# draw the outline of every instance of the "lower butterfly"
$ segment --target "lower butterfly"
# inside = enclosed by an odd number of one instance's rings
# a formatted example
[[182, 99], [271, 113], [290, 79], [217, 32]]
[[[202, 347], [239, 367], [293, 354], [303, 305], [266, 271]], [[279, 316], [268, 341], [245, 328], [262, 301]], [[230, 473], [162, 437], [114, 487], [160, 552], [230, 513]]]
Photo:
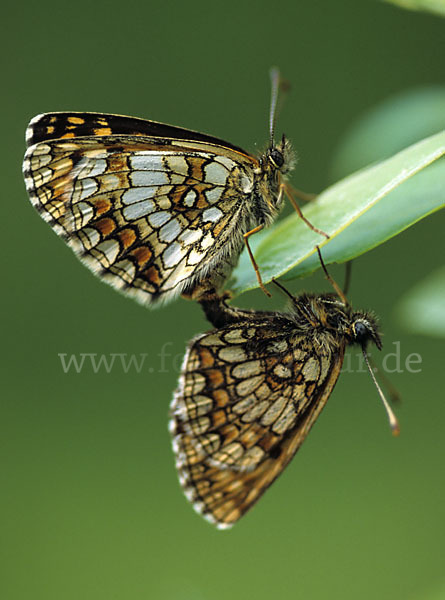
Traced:
[[[271, 119], [271, 137], [269, 147], [258, 158], [229, 143], [204, 134], [152, 121], [109, 114], [62, 112], [38, 115], [29, 124], [26, 135], [28, 147], [24, 161], [25, 182], [31, 201], [40, 214], [93, 272], [118, 289], [147, 305], [170, 300], [182, 293], [195, 299], [221, 288], [238, 260], [242, 249], [246, 244], [261, 286], [265, 290], [248, 242], [248, 237], [273, 222], [281, 207], [284, 193], [291, 194], [283, 182], [295, 161], [294, 154], [285, 136], [278, 144], [273, 141], [273, 115]], [[275, 73], [271, 114], [275, 111], [278, 77]]]
[[[326, 403], [340, 374], [346, 346], [359, 343], [369, 367], [366, 351], [367, 342], [373, 342], [380, 350], [381, 342], [375, 319], [370, 313], [355, 311], [334, 294], [315, 295], [304, 294], [292, 299], [289, 312], [258, 312], [229, 308], [221, 298], [201, 303], [208, 318], [217, 329], [199, 336], [191, 341], [184, 359], [179, 386], [172, 403], [170, 427], [179, 478], [183, 490], [197, 512], [221, 529], [230, 527], [248, 511], [281, 473], [303, 442]], [[393, 432], [398, 434], [398, 423], [371, 372], [388, 413]]]

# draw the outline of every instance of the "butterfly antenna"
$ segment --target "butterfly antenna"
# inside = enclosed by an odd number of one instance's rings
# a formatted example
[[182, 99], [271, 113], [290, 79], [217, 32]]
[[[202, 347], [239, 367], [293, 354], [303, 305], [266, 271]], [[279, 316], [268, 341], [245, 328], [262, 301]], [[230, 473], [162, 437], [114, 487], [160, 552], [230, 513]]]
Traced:
[[390, 402], [393, 404], [400, 404], [402, 400], [399, 392], [392, 383], [377, 366], [370, 355], [368, 359], [374, 372], [379, 374], [379, 378], [380, 380], [386, 388], [386, 390], [389, 395]]
[[279, 70], [277, 67], [272, 67], [270, 71], [271, 85], [271, 99], [270, 108], [269, 123], [270, 143], [270, 147], [274, 147], [275, 127], [276, 113], [278, 94], [280, 86], [280, 82], [281, 78]]
[[295, 297], [281, 284], [276, 280], [273, 278], [272, 277], [272, 282], [287, 295], [290, 299], [294, 301], [295, 299]]
[[365, 348], [362, 345], [362, 350], [365, 361], [371, 376], [376, 387], [383, 404], [386, 411], [391, 429], [394, 436], [398, 436], [400, 432], [400, 427], [397, 419], [379, 385], [375, 376], [372, 368]]
[[345, 294], [341, 289], [336, 282], [331, 276], [327, 270], [326, 266], [323, 260], [319, 246], [317, 245], [316, 247], [320, 262], [326, 278], [330, 283], [342, 301], [346, 306], [349, 306], [349, 303]]

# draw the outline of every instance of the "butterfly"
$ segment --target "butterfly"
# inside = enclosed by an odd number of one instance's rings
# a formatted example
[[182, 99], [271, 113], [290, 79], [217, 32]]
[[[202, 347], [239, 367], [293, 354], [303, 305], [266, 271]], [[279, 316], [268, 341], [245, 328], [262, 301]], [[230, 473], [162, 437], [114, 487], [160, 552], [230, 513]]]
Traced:
[[[97, 113], [58, 112], [39, 115], [30, 121], [26, 135], [28, 148], [24, 160], [24, 177], [31, 202], [40, 214], [93, 272], [116, 288], [146, 305], [166, 302], [181, 294], [196, 299], [221, 288], [236, 264], [242, 249], [246, 244], [260, 284], [265, 290], [248, 241], [249, 236], [272, 223], [281, 209], [284, 193], [290, 194], [283, 182], [295, 163], [295, 155], [285, 135], [278, 144], [273, 141], [273, 119], [271, 115], [271, 140], [265, 152], [256, 157], [234, 145], [211, 136], [182, 128], [137, 118]], [[275, 110], [277, 86], [276, 82], [271, 111]]]
[[[180, 484], [195, 510], [220, 529], [229, 528], [248, 511], [281, 473], [302, 444], [326, 403], [339, 377], [346, 347], [351, 344], [360, 344], [369, 367], [365, 347], [371, 341], [381, 350], [381, 341], [375, 317], [370, 312], [355, 311], [335, 294], [303, 294], [292, 298], [288, 312], [263, 312], [242, 310], [228, 306], [223, 299], [206, 300], [201, 303], [208, 318], [216, 329], [196, 337], [189, 343], [182, 367], [179, 384], [171, 406], [170, 429]], [[398, 424], [373, 375], [370, 371], [387, 410], [394, 433], [398, 434]]]

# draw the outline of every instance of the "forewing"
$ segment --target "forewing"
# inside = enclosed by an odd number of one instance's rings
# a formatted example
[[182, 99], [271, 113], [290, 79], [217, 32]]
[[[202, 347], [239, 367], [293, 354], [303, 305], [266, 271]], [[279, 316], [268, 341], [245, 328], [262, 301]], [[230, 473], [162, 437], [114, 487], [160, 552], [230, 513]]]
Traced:
[[212, 136], [191, 130], [140, 118], [111, 114], [84, 112], [58, 112], [40, 114], [33, 118], [27, 129], [26, 139], [29, 146], [43, 141], [61, 138], [71, 138], [83, 136], [130, 135], [164, 138], [172, 138], [180, 140], [198, 141], [219, 146], [233, 150], [239, 153], [246, 154], [241, 148]]
[[[239, 193], [231, 184], [232, 173], [253, 159], [235, 152], [204, 143], [126, 135], [98, 135], [97, 130], [89, 137], [68, 137], [40, 142], [27, 149], [24, 162], [25, 181], [32, 202], [41, 215], [70, 246], [90, 269], [117, 288], [146, 304], [176, 296], [186, 288], [200, 270], [205, 270], [210, 255], [223, 246], [225, 239], [234, 223], [239, 204]], [[38, 124], [31, 124], [31, 132], [27, 137], [32, 140], [44, 134], [35, 133]]]
[[192, 341], [186, 355], [179, 387], [172, 405], [171, 431], [179, 478], [186, 495], [198, 512], [221, 528], [231, 526], [251, 507], [282, 471], [302, 443], [326, 402], [338, 377], [343, 359], [344, 345], [333, 354], [318, 354], [306, 345], [305, 339], [292, 337], [283, 319], [276, 317], [269, 319], [258, 319], [213, 331]]

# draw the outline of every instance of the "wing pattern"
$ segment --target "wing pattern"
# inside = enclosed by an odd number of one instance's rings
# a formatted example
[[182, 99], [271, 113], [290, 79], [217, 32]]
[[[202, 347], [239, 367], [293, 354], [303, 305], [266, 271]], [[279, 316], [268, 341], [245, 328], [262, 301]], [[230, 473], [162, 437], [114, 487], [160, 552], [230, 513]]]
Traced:
[[289, 323], [283, 318], [275, 316], [271, 318], [258, 317], [242, 323], [227, 326], [196, 338], [191, 343], [185, 357], [180, 383], [171, 408], [172, 416], [170, 426], [180, 481], [186, 495], [198, 512], [220, 528], [230, 527], [253, 505], [289, 462], [303, 441], [325, 404], [337, 380], [343, 359], [345, 343], [334, 352], [310, 347], [303, 336], [292, 335]]
[[[51, 126], [51, 115], [44, 115], [31, 122], [27, 137], [30, 142], [39, 141], [28, 148], [24, 163], [25, 180], [32, 203], [43, 217], [91, 270], [116, 287], [146, 304], [167, 300], [185, 291], [207, 276], [211, 269], [216, 268], [211, 284], [219, 284], [237, 259], [243, 243], [242, 234], [238, 232], [242, 219], [243, 200], [252, 192], [253, 180], [252, 169], [258, 164], [256, 159], [240, 152], [234, 147], [227, 148], [209, 143], [210, 138], [205, 136], [203, 141], [114, 134], [106, 115], [95, 115], [88, 136], [76, 137], [76, 130], [85, 131], [85, 123], [71, 123], [67, 117], [61, 125], [55, 116]], [[86, 121], [84, 116], [70, 117], [71, 121]], [[148, 126], [151, 122], [140, 120]], [[56, 134], [62, 137], [50, 139]]]

